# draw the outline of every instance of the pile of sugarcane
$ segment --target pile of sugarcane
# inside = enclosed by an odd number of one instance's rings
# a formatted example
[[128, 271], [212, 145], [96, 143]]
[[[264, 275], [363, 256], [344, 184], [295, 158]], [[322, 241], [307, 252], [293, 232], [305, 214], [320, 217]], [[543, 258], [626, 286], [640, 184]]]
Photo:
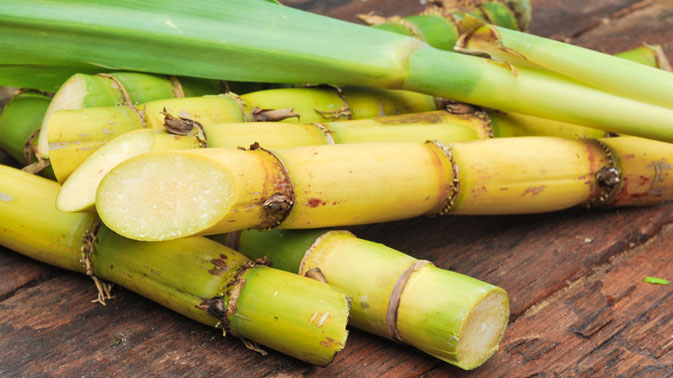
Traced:
[[505, 290], [359, 238], [347, 231], [326, 228], [390, 221], [423, 215], [532, 213], [560, 210], [575, 206], [627, 206], [653, 204], [673, 198], [673, 178], [669, 175], [673, 136], [673, 76], [661, 51], [650, 45], [613, 57], [523, 33], [531, 17], [528, 0], [482, 0], [469, 9], [435, 5], [419, 16], [385, 19], [371, 15], [361, 17], [376, 26], [369, 28], [298, 11], [267, 0], [198, 1], [121, 0], [75, 2], [8, 0], [0, 9], [0, 85], [30, 88], [16, 93], [0, 115], [0, 144], [25, 170], [0, 165], [0, 244], [46, 263], [92, 276], [102, 303], [109, 299], [110, 282], [122, 285], [186, 316], [243, 339], [247, 347], [260, 351], [260, 344], [316, 365], [326, 366], [345, 345], [347, 324], [416, 348], [467, 370], [481, 365], [497, 350], [510, 314]]

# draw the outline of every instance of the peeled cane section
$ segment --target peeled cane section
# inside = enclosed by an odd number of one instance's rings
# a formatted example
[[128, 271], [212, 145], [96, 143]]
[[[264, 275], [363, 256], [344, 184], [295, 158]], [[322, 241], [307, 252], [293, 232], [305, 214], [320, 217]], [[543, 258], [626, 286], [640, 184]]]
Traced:
[[513, 214], [555, 211], [590, 202], [598, 198], [602, 190], [595, 175], [603, 167], [611, 167], [612, 163], [603, 147], [596, 142], [546, 137], [527, 137], [523, 138], [506, 138], [456, 144], [451, 147], [455, 163], [459, 167], [458, 174], [459, 190], [451, 214]]
[[309, 230], [276, 230], [264, 232], [246, 230], [241, 233], [239, 244], [241, 252], [252, 258], [267, 256], [273, 264], [325, 282], [352, 298], [350, 324], [363, 330], [416, 347], [436, 357], [465, 369], [471, 369], [481, 364], [495, 352], [508, 322], [509, 309], [506, 291], [492, 285], [457, 273], [437, 268], [426, 261], [420, 261], [383, 245], [360, 239], [345, 231]]

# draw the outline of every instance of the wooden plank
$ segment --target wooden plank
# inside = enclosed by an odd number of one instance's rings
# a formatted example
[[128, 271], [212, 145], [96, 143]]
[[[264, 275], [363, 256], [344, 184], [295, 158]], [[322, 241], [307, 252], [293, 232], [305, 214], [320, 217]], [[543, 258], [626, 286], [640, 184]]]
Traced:
[[673, 61], [673, 6], [665, 6], [661, 4], [652, 2], [650, 6], [637, 9], [598, 28], [586, 32], [572, 41], [582, 46], [609, 53], [615, 53], [634, 48], [645, 42], [651, 44], [658, 44], [662, 46], [669, 59]]
[[299, 373], [312, 368], [298, 361], [271, 352], [270, 357], [265, 357], [245, 349], [240, 341], [231, 337], [223, 338], [221, 332], [188, 320], [124, 290], [114, 290], [115, 297], [106, 307], [89, 302], [96, 294], [92, 281], [83, 275], [67, 274], [50, 280], [43, 284], [22, 291], [0, 303], [0, 365], [0, 376], [35, 376], [45, 374], [52, 376], [80, 376], [84, 375], [105, 376], [119, 375], [126, 376], [148, 375], [157, 376], [181, 376], [199, 371], [199, 375], [224, 376], [262, 376], [276, 371]]
[[639, 0], [605, 0], [597, 1], [575, 0], [558, 1], [542, 0], [531, 0], [534, 13], [530, 29], [531, 33], [561, 40], [571, 38], [584, 31], [601, 25], [604, 20], [609, 18], [616, 13], [641, 1]]

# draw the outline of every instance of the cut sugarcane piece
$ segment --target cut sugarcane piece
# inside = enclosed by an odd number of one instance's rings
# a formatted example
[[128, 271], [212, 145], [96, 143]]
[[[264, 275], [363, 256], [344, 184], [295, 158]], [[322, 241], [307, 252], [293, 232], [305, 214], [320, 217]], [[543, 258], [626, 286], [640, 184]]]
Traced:
[[[118, 233], [142, 240], [157, 240], [177, 238], [198, 233], [213, 234], [253, 227], [267, 228], [282, 223], [296, 227], [319, 227], [332, 224], [359, 224], [441, 211], [446, 200], [451, 166], [449, 159], [435, 145], [407, 144], [366, 144], [303, 147], [284, 150], [280, 156], [263, 150], [245, 151], [225, 149], [209, 149], [150, 153], [126, 161], [115, 168], [103, 179], [97, 193], [96, 207], [104, 222]], [[172, 179], [167, 176], [169, 166], [173, 172]], [[111, 203], [118, 203], [119, 207], [112, 209]], [[135, 212], [145, 212], [144, 217]]]
[[36, 133], [40, 127], [51, 98], [43, 93], [35, 91], [20, 91], [11, 98], [0, 114], [0, 144], [4, 150], [31, 173], [42, 173], [45, 177], [54, 178], [53, 172], [48, 163], [36, 157], [35, 151]]
[[28, 256], [59, 267], [92, 275], [100, 286], [106, 287], [101, 278], [121, 285], [188, 317], [246, 340], [247, 345], [258, 343], [313, 364], [324, 366], [330, 363], [337, 352], [343, 348], [347, 336], [346, 325], [350, 308], [346, 296], [319, 282], [254, 263], [234, 250], [205, 238], [189, 238], [162, 243], [139, 242], [125, 239], [102, 226], [93, 214], [68, 214], [56, 210], [53, 205], [58, 188], [58, 183], [7, 167], [0, 167], [0, 244]]
[[660, 45], [652, 45], [645, 43], [643, 45], [634, 49], [616, 54], [615, 56], [635, 62], [668, 71], [673, 73], [673, 68], [668, 60], [665, 53]]
[[80, 74], [76, 74], [66, 81], [55, 95], [44, 117], [38, 138], [38, 152], [42, 158], [49, 158], [50, 152], [48, 137], [49, 133], [49, 123], [52, 115], [59, 110], [78, 109], [90, 107], [105, 106], [112, 106], [123, 102], [123, 93], [115, 86], [115, 82], [105, 77], [93, 75]]
[[497, 349], [508, 322], [509, 309], [507, 295], [503, 289], [461, 274], [437, 268], [428, 262], [423, 262], [383, 245], [360, 239], [345, 231], [309, 230], [274, 230], [265, 232], [247, 230], [226, 235], [228, 243], [250, 258], [269, 258], [275, 267], [326, 281], [329, 285], [352, 298], [350, 325], [372, 333], [414, 346], [436, 357], [465, 369], [473, 369], [488, 359]]
[[[63, 182], [79, 164], [83, 161], [95, 150], [117, 136], [129, 131], [142, 128], [143, 124], [135, 110], [128, 107], [105, 107], [76, 110], [62, 110], [55, 113], [50, 117], [49, 138], [49, 158], [58, 182]], [[80, 114], [87, 113], [84, 117]], [[40, 130], [48, 130], [44, 128]]]
[[486, 25], [482, 22], [473, 18], [462, 22], [463, 33], [457, 47], [460, 51], [478, 54], [485, 54], [497, 60], [519, 65], [531, 65], [535, 67], [541, 67], [622, 97], [629, 98], [668, 108], [673, 110], [673, 75], [667, 72], [601, 53], [591, 50], [536, 36], [511, 30], [493, 25]]
[[56, 93], [43, 121], [41, 132], [38, 141], [38, 148], [40, 155], [44, 158], [49, 158], [49, 150], [48, 141], [50, 118], [57, 110], [69, 110], [93, 107], [102, 107], [124, 105], [132, 106], [157, 100], [177, 97], [200, 96], [219, 93], [220, 86], [217, 81], [198, 79], [168, 77], [132, 72], [112, 72], [93, 75], [78, 73], [69, 78]]
[[349, 87], [341, 89], [330, 87], [321, 87], [317, 88], [284, 88], [259, 91], [240, 96], [250, 108], [275, 109], [292, 108], [299, 116], [295, 118], [289, 118], [285, 121], [307, 123], [349, 119], [361, 119], [400, 114], [421, 112], [441, 109], [442, 104], [431, 96], [407, 91], [395, 90], [381, 90], [373, 88], [365, 88]]
[[[487, 59], [438, 50], [412, 38], [332, 19], [263, 1], [229, 0], [226, 4], [213, 0], [205, 0], [195, 4], [174, 0], [162, 1], [119, 0], [113, 5], [92, 2], [69, 4], [54, 1], [6, 0], [0, 10], [0, 21], [6, 25], [0, 45], [3, 52], [0, 64], [42, 64], [55, 62], [112, 67], [139, 71], [227, 80], [278, 83], [324, 83], [410, 90], [506, 111], [518, 112], [594, 127], [609, 127], [611, 131], [673, 142], [673, 109], [650, 105], [643, 99], [629, 101], [558, 74], [521, 68], [514, 73], [511, 65], [499, 65]], [[651, 76], [645, 66], [630, 66], [635, 73], [632, 77]], [[648, 93], [661, 92], [673, 76], [652, 83], [657, 89]], [[616, 87], [628, 81], [622, 76], [615, 79]], [[78, 44], [71, 43], [74, 37], [78, 38]], [[610, 71], [600, 65], [597, 70]], [[191, 51], [187, 58], [183, 51]]]
[[[638, 164], [619, 166], [622, 150], [611, 151], [608, 144], [600, 141], [542, 137], [492, 139], [452, 144], [449, 149], [437, 143], [415, 144], [395, 143], [353, 144], [293, 148], [271, 152], [261, 149], [250, 151], [215, 149], [155, 152], [132, 158], [114, 168], [102, 181], [97, 192], [96, 207], [104, 223], [121, 235], [140, 240], [165, 240], [194, 235], [207, 235], [248, 228], [310, 228], [360, 224], [388, 221], [428, 214], [512, 214], [556, 211], [579, 205], [602, 205], [610, 203], [623, 177], [658, 172], [649, 167], [654, 161], [639, 160]], [[673, 147], [662, 142], [658, 147], [662, 152]], [[637, 196], [632, 196], [632, 204], [638, 203]], [[657, 200], [670, 199], [662, 194]]]
[[350, 143], [403, 141], [422, 142], [429, 140], [438, 140], [445, 143], [490, 137], [491, 131], [488, 120], [482, 115], [468, 114], [453, 114], [444, 111], [418, 113], [363, 120], [346, 121], [307, 125], [277, 122], [255, 122], [208, 125], [202, 126], [205, 136], [195, 127], [190, 136], [181, 136], [158, 131], [149, 129], [135, 130], [120, 136], [111, 141], [88, 157], [64, 182], [56, 203], [59, 210], [70, 212], [94, 210], [95, 194], [100, 181], [113, 167], [130, 158], [147, 152], [172, 149], [187, 149], [207, 146], [215, 148], [229, 148], [246, 147], [256, 143], [272, 149], [335, 143]]
[[62, 110], [55, 113], [50, 119], [49, 128], [50, 160], [58, 181], [62, 182], [89, 156], [96, 150], [119, 135], [134, 130], [146, 127], [160, 129], [164, 129], [166, 115], [163, 110], [177, 118], [187, 118], [205, 125], [223, 122], [242, 122], [246, 115], [236, 99], [230, 96], [208, 96], [196, 98], [176, 98], [153, 101], [134, 108], [125, 106], [92, 108], [73, 110]]
[[[178, 136], [160, 130], [140, 129], [119, 136], [109, 143], [103, 146], [86, 159], [64, 182], [56, 201], [56, 206], [60, 211], [71, 212], [94, 211], [95, 196], [99, 182], [112, 168], [130, 157], [153, 151], [200, 148], [202, 139], [197, 135], [192, 137]], [[194, 130], [195, 135], [199, 130]]]

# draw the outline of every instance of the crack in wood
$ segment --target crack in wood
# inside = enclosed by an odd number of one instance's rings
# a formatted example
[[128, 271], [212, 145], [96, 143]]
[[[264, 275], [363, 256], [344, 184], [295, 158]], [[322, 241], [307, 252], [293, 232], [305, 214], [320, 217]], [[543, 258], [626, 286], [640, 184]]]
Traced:
[[642, 0], [640, 1], [613, 12], [610, 16], [602, 18], [585, 28], [580, 30], [565, 38], [564, 42], [570, 43], [574, 39], [582, 37], [583, 35], [619, 19], [623, 18], [636, 12], [650, 7], [656, 5], [656, 2], [652, 0]]

